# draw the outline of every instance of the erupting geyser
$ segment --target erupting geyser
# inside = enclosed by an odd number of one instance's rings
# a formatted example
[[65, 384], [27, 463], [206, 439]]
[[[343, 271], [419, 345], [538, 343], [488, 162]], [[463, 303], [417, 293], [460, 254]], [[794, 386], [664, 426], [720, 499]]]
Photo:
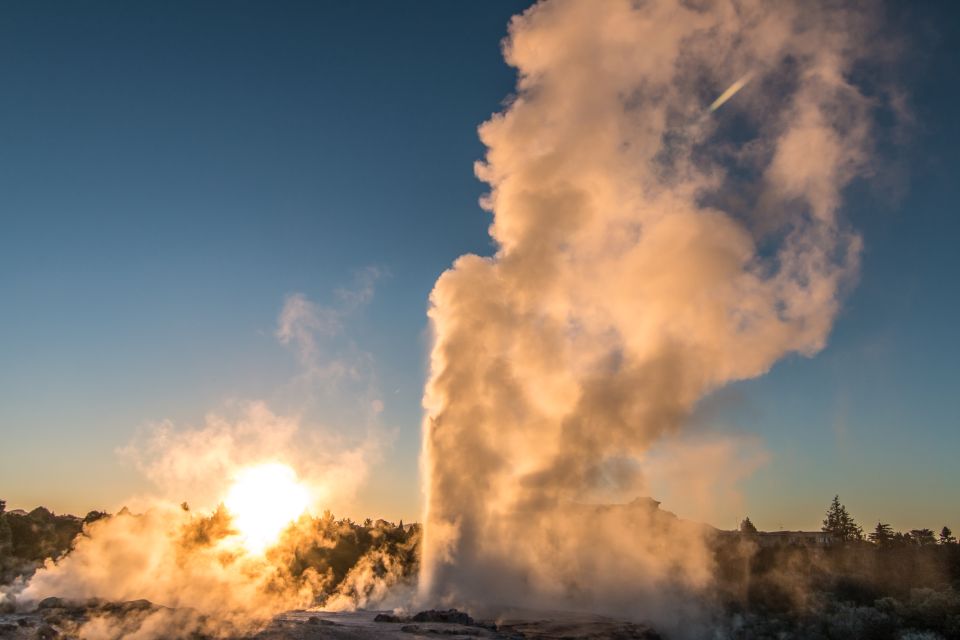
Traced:
[[[475, 171], [491, 188], [481, 203], [493, 213], [494, 257], [464, 255], [435, 283], [429, 312], [435, 336], [424, 406], [425, 535], [420, 589], [425, 599], [457, 605], [570, 606], [646, 617], [669, 629], [696, 609], [696, 594], [711, 580], [712, 560], [700, 529], [636, 503], [631, 508], [607, 509], [587, 506], [617, 495], [643, 495], [649, 485], [643, 458], [653, 446], [680, 429], [700, 398], [730, 382], [760, 376], [786, 354], [812, 355], [824, 347], [844, 290], [857, 274], [861, 241], [838, 215], [842, 189], [868, 165], [871, 101], [849, 80], [853, 62], [865, 53], [869, 35], [863, 13], [828, 2], [770, 3], [760, 0], [646, 0], [545, 0], [512, 20], [503, 55], [518, 72], [516, 96], [478, 130], [488, 152]], [[677, 476], [676, 483], [705, 486], [719, 471], [702, 463]]]

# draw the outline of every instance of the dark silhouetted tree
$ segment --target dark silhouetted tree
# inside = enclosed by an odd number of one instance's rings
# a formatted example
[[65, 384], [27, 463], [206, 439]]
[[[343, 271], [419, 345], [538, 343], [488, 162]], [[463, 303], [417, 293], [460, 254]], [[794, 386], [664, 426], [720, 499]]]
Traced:
[[835, 495], [823, 521], [822, 531], [832, 534], [834, 538], [840, 541], [863, 540], [863, 535], [862, 528], [857, 524], [847, 511], [845, 506], [839, 502], [839, 496]]
[[894, 538], [894, 532], [889, 524], [878, 522], [873, 532], [868, 535], [868, 539], [877, 545], [884, 546], [888, 545]]
[[946, 526], [944, 526], [941, 531], [939, 537], [939, 544], [951, 544], [956, 543], [957, 539], [954, 537], [950, 528]]
[[108, 517], [108, 513], [101, 511], [94, 510], [87, 513], [83, 520], [83, 524], [89, 524], [101, 519]]
[[759, 532], [752, 522], [748, 516], [742, 521], [741, 521], [739, 529], [742, 534], [755, 535]]
[[12, 535], [10, 526], [5, 516], [5, 510], [6, 504], [5, 500], [0, 500], [0, 558], [7, 554], [12, 544]]
[[932, 545], [936, 543], [935, 535], [933, 531], [927, 528], [915, 529], [910, 531], [910, 537], [913, 543], [921, 546]]

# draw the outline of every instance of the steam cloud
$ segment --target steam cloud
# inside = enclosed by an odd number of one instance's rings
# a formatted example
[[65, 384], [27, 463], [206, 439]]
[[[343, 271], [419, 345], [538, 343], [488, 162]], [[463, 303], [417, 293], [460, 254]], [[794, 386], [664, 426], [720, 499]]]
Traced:
[[[590, 508], [584, 502], [648, 487], [643, 462], [650, 449], [679, 431], [699, 400], [728, 383], [761, 375], [786, 354], [813, 355], [824, 347], [844, 290], [855, 279], [862, 240], [837, 218], [843, 187], [867, 169], [872, 103], [849, 79], [853, 63], [866, 53], [866, 14], [826, 4], [720, 0], [702, 2], [545, 0], [512, 20], [503, 48], [507, 62], [518, 69], [517, 95], [478, 130], [487, 152], [475, 173], [491, 187], [481, 204], [494, 214], [490, 233], [498, 248], [494, 257], [463, 256], [435, 283], [429, 313], [435, 334], [425, 405], [423, 464], [426, 500], [421, 597], [463, 605], [562, 605], [643, 616], [670, 628], [691, 611], [688, 596], [709, 584], [712, 563], [700, 528], [641, 504], [615, 509]], [[674, 477], [692, 491], [709, 484], [715, 466], [692, 466]]]
[[[366, 557], [350, 572], [342, 588], [334, 589], [332, 573], [319, 567], [292, 574], [298, 556], [312, 545], [331, 549], [336, 542], [329, 530], [317, 528], [308, 517], [290, 525], [275, 545], [258, 554], [246, 550], [235, 526], [237, 518], [221, 506], [238, 472], [262, 464], [281, 463], [292, 468], [310, 497], [309, 513], [352, 512], [359, 489], [367, 479], [369, 465], [378, 459], [386, 438], [376, 422], [382, 408], [369, 355], [349, 343], [344, 347], [333, 339], [342, 336], [345, 321], [371, 298], [378, 271], [369, 269], [358, 275], [356, 288], [337, 290], [338, 305], [323, 307], [296, 293], [288, 297], [278, 319], [277, 339], [291, 347], [301, 367], [292, 387], [305, 406], [286, 415], [273, 411], [264, 401], [233, 403], [226, 415], [211, 412], [197, 428], [179, 428], [167, 421], [149, 427], [121, 452], [155, 485], [155, 491], [128, 499], [130, 509], [87, 525], [68, 556], [47, 562], [31, 579], [0, 592], [0, 603], [9, 598], [28, 608], [50, 595], [78, 602], [97, 597], [113, 601], [148, 600], [161, 607], [96, 616], [75, 631], [79, 637], [98, 639], [181, 637], [195, 630], [218, 637], [255, 631], [279, 611], [314, 606], [327, 598], [340, 609], [382, 599], [387, 586], [399, 582], [399, 569]], [[340, 398], [341, 422], [352, 418], [352, 438], [308, 418], [334, 390]]]
[[[78, 630], [79, 637], [100, 639], [177, 637], [194, 629], [219, 637], [253, 631], [280, 611], [314, 606], [333, 593], [340, 608], [347, 608], [356, 598], [331, 589], [331, 575], [309, 568], [300, 576], [289, 571], [299, 550], [314, 545], [331, 548], [334, 544], [307, 519], [286, 530], [277, 545], [260, 554], [247, 551], [234, 527], [235, 518], [218, 506], [237, 471], [265, 461], [281, 461], [299, 471], [299, 482], [310, 490], [310, 512], [317, 514], [328, 508], [347, 508], [366, 476], [368, 462], [376, 455], [370, 442], [348, 447], [327, 435], [303, 429], [297, 420], [274, 415], [263, 403], [253, 403], [234, 421], [212, 416], [202, 428], [179, 430], [161, 424], [135, 449], [139, 466], [158, 487], [156, 494], [133, 499], [139, 515], [128, 511], [88, 524], [69, 555], [56, 561], [50, 559], [25, 586], [13, 589], [18, 602], [28, 605], [53, 595], [78, 602], [97, 597], [117, 602], [144, 599], [171, 609], [95, 618]], [[190, 507], [182, 508], [177, 498], [190, 497]]]

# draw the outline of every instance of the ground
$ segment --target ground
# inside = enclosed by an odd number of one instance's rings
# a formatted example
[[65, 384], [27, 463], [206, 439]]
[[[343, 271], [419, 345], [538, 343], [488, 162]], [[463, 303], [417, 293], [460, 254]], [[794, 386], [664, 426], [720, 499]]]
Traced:
[[[424, 640], [655, 640], [661, 637], [645, 626], [591, 615], [565, 615], [541, 619], [536, 616], [519, 614], [496, 623], [472, 620], [464, 614], [452, 611], [426, 612], [409, 617], [397, 616], [392, 612], [364, 611], [349, 612], [292, 611], [277, 615], [266, 628], [251, 636], [234, 636], [232, 640]], [[79, 606], [52, 599], [32, 611], [0, 614], [0, 638], [13, 640], [36, 639], [77, 638], [71, 631], [77, 628], [77, 624], [98, 616], [114, 620], [136, 620], [146, 612], [157, 611], [157, 607], [145, 601], [122, 603], [95, 602]], [[205, 636], [186, 634], [185, 638], [201, 638]]]

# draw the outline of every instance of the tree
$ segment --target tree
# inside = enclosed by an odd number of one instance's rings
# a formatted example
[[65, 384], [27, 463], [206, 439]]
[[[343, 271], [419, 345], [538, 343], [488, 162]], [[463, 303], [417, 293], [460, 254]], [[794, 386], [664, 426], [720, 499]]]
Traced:
[[823, 521], [822, 531], [829, 533], [836, 539], [840, 541], [863, 540], [863, 535], [862, 528], [857, 524], [847, 511], [845, 506], [839, 502], [839, 496], [835, 495]]
[[926, 527], [922, 529], [915, 529], [910, 531], [910, 537], [913, 543], [921, 546], [932, 545], [936, 543], [934, 532]]
[[956, 536], [954, 537], [950, 528], [945, 525], [940, 532], [939, 541], [940, 544], [952, 544], [957, 542]]
[[12, 531], [5, 515], [5, 510], [6, 504], [5, 500], [0, 499], [0, 559], [4, 556], [12, 545]]
[[108, 517], [107, 512], [94, 510], [87, 513], [87, 514], [83, 519], [83, 524], [90, 524], [104, 518]]
[[756, 535], [758, 531], [754, 524], [753, 524], [748, 516], [740, 524], [739, 530], [743, 534], [752, 535]]
[[878, 521], [875, 530], [868, 535], [868, 539], [872, 542], [880, 546], [887, 546], [894, 538], [894, 534], [890, 525]]

